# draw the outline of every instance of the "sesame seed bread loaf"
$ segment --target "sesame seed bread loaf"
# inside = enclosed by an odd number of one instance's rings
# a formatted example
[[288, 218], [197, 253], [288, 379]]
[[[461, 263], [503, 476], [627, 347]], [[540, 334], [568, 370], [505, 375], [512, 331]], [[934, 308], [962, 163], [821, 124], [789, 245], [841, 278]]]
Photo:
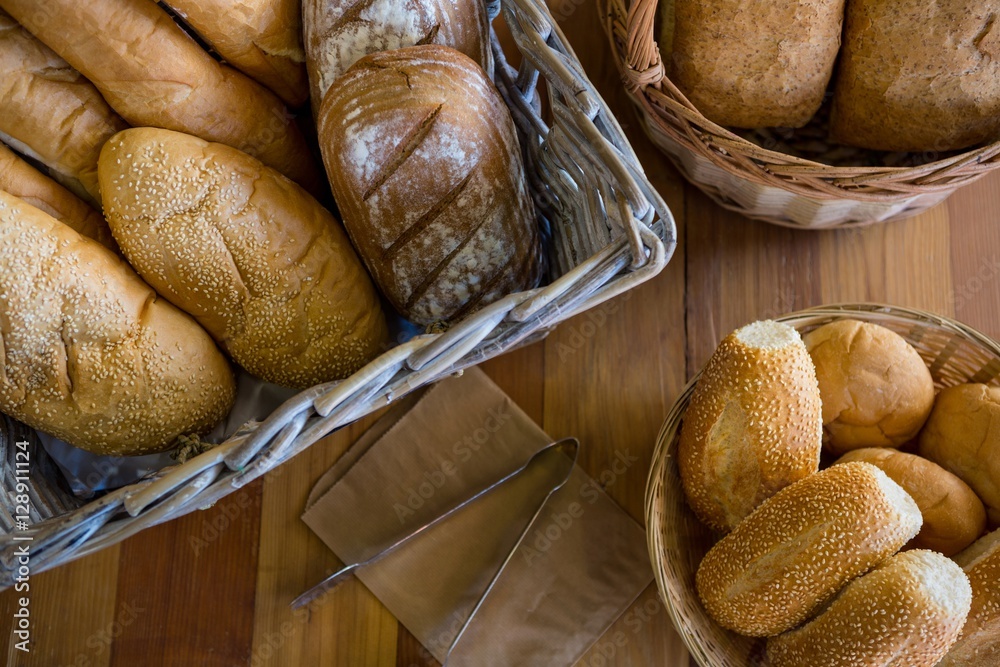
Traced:
[[1000, 139], [1000, 22], [995, 20], [1000, 11], [1000, 0], [850, 0], [847, 5], [844, 39], [835, 83], [831, 119], [831, 137], [836, 141], [865, 148], [890, 151], [948, 151]]
[[744, 635], [762, 637], [781, 634], [807, 619], [848, 582], [886, 559], [920, 531], [921, 513], [911, 497], [878, 468], [867, 463], [857, 462], [832, 466], [788, 486], [764, 502], [706, 554], [696, 573], [696, 589], [708, 613], [722, 626]]
[[955, 562], [962, 567], [969, 579], [972, 591], [971, 608], [959, 640], [942, 660], [937, 667], [1000, 667], [1000, 578], [1000, 530], [996, 530], [980, 539], [954, 558]]
[[912, 496], [921, 511], [923, 524], [920, 532], [908, 546], [938, 551], [946, 556], [951, 556], [966, 548], [986, 530], [986, 512], [982, 502], [969, 486], [959, 478], [935, 463], [919, 456], [887, 448], [865, 448], [850, 451], [836, 462], [864, 461], [877, 466]]
[[302, 0], [304, 38], [313, 109], [317, 117], [326, 93], [332, 84], [357, 61], [368, 54], [423, 44], [441, 44], [457, 49], [481, 64], [488, 73], [492, 71], [488, 26], [484, 3], [479, 0]]
[[540, 274], [539, 238], [512, 118], [498, 93], [477, 63], [449, 47], [426, 45], [368, 55], [353, 66], [327, 93], [319, 119], [319, 139], [330, 182], [347, 230], [379, 287], [399, 312], [419, 325], [453, 319], [508, 294], [536, 285]]
[[660, 44], [671, 45], [663, 57], [671, 79], [703, 115], [721, 125], [749, 128], [766, 127], [800, 127], [808, 123], [823, 101], [839, 50], [845, 0], [673, 0], [662, 4], [664, 33]]
[[2, 144], [0, 144], [0, 189], [43, 211], [83, 235], [98, 241], [107, 247], [117, 252], [117, 247], [106, 221], [100, 213], [53, 180], [43, 174]]
[[103, 455], [137, 455], [169, 448], [178, 435], [207, 431], [228, 413], [234, 401], [235, 383], [228, 363], [207, 333], [185, 314], [157, 296], [118, 256], [43, 212], [0, 191], [0, 347], [3, 364], [0, 374], [0, 411], [81, 448]]
[[299, 107], [307, 101], [309, 94], [301, 27], [301, 3], [297, 0], [167, 0], [166, 4], [172, 9], [202, 38], [214, 48], [225, 61], [272, 90], [286, 103], [293, 107]]
[[259, 378], [285, 386], [306, 387], [347, 376], [378, 355], [388, 338], [387, 327], [376, 292], [343, 231], [333, 216], [297, 185], [253, 158], [232, 148], [168, 130], [143, 128], [128, 130], [110, 139], [102, 153], [99, 172], [110, 227], [132, 265], [160, 294], [197, 319], [243, 368]]
[[[804, 626], [768, 640], [767, 652], [771, 667], [933, 667], [957, 640], [969, 610], [972, 593], [968, 578], [954, 562], [939, 553], [927, 550], [911, 550], [892, 557], [869, 573], [851, 582], [821, 614]], [[964, 663], [981, 667], [979, 662]]]
[[818, 470], [821, 447], [820, 399], [812, 363], [797, 332], [787, 325], [771, 321], [755, 322], [732, 333], [721, 343], [705, 367], [684, 417], [678, 448], [679, 471], [689, 505], [702, 522], [721, 532], [731, 530], [763, 501], [782, 488]]
[[320, 192], [321, 181], [306, 141], [279, 98], [259, 84], [229, 66], [217, 62], [174, 22], [166, 12], [151, 0], [47, 0], [41, 14], [35, 0], [0, 0], [0, 6], [96, 85], [112, 108], [134, 126], [149, 126], [177, 130], [242, 149], [314, 192]]
[[97, 160], [103, 143], [115, 133], [126, 128], [127, 124], [110, 108], [94, 85], [46, 46], [37, 40], [6, 13], [0, 12], [0, 139], [23, 154], [39, 161], [49, 170], [49, 174], [70, 191], [92, 204], [99, 204], [100, 196], [97, 178]]

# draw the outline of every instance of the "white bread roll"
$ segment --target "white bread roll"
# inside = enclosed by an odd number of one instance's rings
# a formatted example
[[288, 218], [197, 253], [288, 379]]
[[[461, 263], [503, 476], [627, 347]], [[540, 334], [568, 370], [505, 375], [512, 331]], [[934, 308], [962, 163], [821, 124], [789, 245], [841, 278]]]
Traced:
[[954, 558], [955, 562], [962, 567], [969, 579], [972, 591], [971, 608], [959, 640], [938, 665], [938, 667], [1000, 667], [1000, 578], [1000, 530], [996, 530], [980, 539]]
[[388, 340], [387, 328], [375, 289], [335, 218], [297, 185], [253, 158], [230, 147], [167, 130], [144, 128], [125, 131], [108, 141], [100, 159], [100, 176], [108, 219], [115, 236], [132, 265], [160, 294], [196, 318], [241, 366], [257, 377], [285, 386], [304, 387], [346, 377], [376, 356]]
[[35, 0], [0, 0], [0, 6], [96, 85], [112, 108], [134, 126], [163, 127], [240, 148], [314, 192], [321, 191], [321, 182], [307, 143], [278, 97], [238, 71], [214, 60], [161, 8], [149, 0], [45, 0], [45, 11], [40, 12]]
[[119, 257], [43, 212], [0, 191], [0, 346], [4, 362], [0, 376], [0, 411], [81, 448], [102, 455], [137, 455], [169, 448], [179, 435], [206, 431], [226, 415], [233, 403], [236, 388], [229, 365], [210, 337], [192, 319], [158, 297]]
[[[957, 640], [969, 610], [972, 593], [968, 578], [954, 562], [939, 553], [927, 550], [913, 550], [895, 555], [869, 573], [851, 582], [820, 615], [802, 627], [769, 639], [766, 651], [772, 667], [933, 667]], [[982, 666], [978, 661], [964, 664]]]
[[419, 324], [454, 319], [508, 294], [536, 285], [540, 275], [540, 241], [513, 122], [497, 90], [474, 61], [451, 48], [427, 45], [368, 55], [357, 63], [328, 91], [320, 114], [319, 139], [330, 182], [348, 232], [379, 287], [401, 314]]
[[818, 387], [811, 360], [798, 333], [788, 325], [771, 321], [752, 323], [730, 334], [717, 348], [703, 372], [684, 416], [678, 449], [679, 472], [688, 502], [700, 520], [718, 531], [729, 531], [762, 502], [789, 484], [818, 471], [821, 448], [821, 410]]
[[108, 105], [93, 84], [5, 13], [0, 12], [0, 138], [15, 149], [45, 165], [52, 177], [79, 197], [94, 205], [100, 205], [100, 196], [97, 179], [97, 162], [103, 142], [128, 126]]
[[848, 582], [883, 561], [918, 533], [921, 523], [920, 509], [909, 495], [878, 468], [867, 463], [857, 462], [833, 466], [788, 486], [764, 502], [706, 554], [696, 573], [696, 588], [708, 613], [722, 626], [748, 636], [772, 636], [787, 631], [808, 618]]

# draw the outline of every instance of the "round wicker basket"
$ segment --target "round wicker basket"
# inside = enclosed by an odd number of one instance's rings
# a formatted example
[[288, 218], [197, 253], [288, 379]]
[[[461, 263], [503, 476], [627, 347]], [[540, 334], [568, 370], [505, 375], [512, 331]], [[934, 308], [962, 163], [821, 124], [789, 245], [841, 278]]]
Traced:
[[753, 142], [708, 120], [667, 77], [654, 34], [659, 0], [598, 0], [614, 59], [648, 137], [667, 154], [684, 176], [720, 205], [754, 219], [797, 228], [825, 228], [863, 225], [913, 216], [941, 202], [954, 191], [1000, 166], [1000, 142], [943, 157], [933, 154], [884, 154], [849, 150], [835, 145], [826, 146], [821, 112], [807, 130], [807, 144], [821, 144], [796, 156], [779, 149], [786, 146], [774, 133], [758, 134]]
[[[694, 586], [695, 573], [702, 558], [719, 536], [699, 522], [686, 504], [674, 454], [684, 413], [697, 380], [696, 375], [675, 402], [659, 434], [646, 489], [646, 517], [648, 548], [659, 590], [674, 624], [695, 660], [703, 667], [759, 667], [767, 665], [763, 641], [738, 635], [717, 625], [703, 609]], [[981, 333], [951, 319], [911, 309], [871, 304], [849, 304], [818, 307], [777, 318], [804, 333], [834, 320], [849, 318], [875, 323], [893, 330], [913, 345], [928, 365], [937, 388], [973, 381], [1000, 385], [1000, 344]]]

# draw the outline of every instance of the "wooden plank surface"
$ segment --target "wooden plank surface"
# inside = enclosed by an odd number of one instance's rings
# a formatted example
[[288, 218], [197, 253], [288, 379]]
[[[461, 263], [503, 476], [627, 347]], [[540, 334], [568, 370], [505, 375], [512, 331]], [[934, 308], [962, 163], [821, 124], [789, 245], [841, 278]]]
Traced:
[[[484, 364], [485, 371], [553, 436], [576, 435], [584, 444], [580, 462], [593, 476], [608, 468], [618, 451], [639, 459], [606, 490], [634, 518], [642, 521], [645, 480], [657, 430], [673, 399], [726, 333], [746, 322], [825, 302], [876, 301], [919, 307], [955, 316], [990, 335], [1000, 338], [1000, 174], [983, 179], [932, 211], [908, 221], [850, 231], [806, 232], [776, 228], [724, 211], [684, 182], [642, 135], [613, 66], [593, 1], [561, 0], [556, 5], [561, 24], [589, 74], [622, 121], [652, 181], [676, 212], [681, 240], [673, 261], [655, 281], [563, 325], [545, 341]], [[341, 431], [217, 506], [143, 533], [114, 548], [31, 579], [31, 609], [34, 639], [30, 655], [14, 651], [9, 633], [0, 640], [9, 665], [75, 666], [192, 665], [304, 665], [421, 667], [438, 664], [361, 584], [349, 581], [309, 612], [291, 612], [287, 602], [340, 564], [299, 519], [311, 485], [374, 420], [374, 416]], [[580, 665], [688, 665], [689, 657], [651, 586], [581, 661]], [[16, 604], [13, 591], [0, 594], [0, 616], [10, 619]]]

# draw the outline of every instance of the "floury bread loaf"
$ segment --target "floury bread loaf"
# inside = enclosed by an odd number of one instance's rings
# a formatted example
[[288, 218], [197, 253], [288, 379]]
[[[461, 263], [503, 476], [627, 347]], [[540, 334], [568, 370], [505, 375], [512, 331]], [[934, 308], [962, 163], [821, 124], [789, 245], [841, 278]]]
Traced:
[[357, 61], [367, 54], [424, 44], [440, 44], [457, 49], [481, 64], [487, 72], [491, 72], [491, 54], [485, 4], [480, 0], [302, 0], [304, 37], [314, 115], [318, 113], [323, 99], [332, 84]]
[[167, 449], [179, 435], [207, 431], [230, 411], [236, 390], [229, 364], [205, 331], [192, 319], [158, 297], [119, 257], [43, 212], [0, 191], [0, 298], [2, 365], [0, 376], [0, 411], [81, 448], [103, 455], [136, 455]]
[[196, 318], [243, 368], [258, 377], [284, 386], [303, 387], [346, 377], [376, 356], [388, 339], [387, 327], [374, 287], [336, 219], [302, 189], [257, 160], [230, 147], [172, 131], [144, 128], [128, 130], [110, 139], [102, 153], [99, 172], [108, 219], [115, 236], [132, 265], [159, 293]]
[[427, 45], [368, 55], [353, 66], [328, 92], [320, 112], [319, 137], [329, 180], [348, 231], [380, 288], [401, 314], [419, 324], [453, 319], [510, 293], [536, 285], [540, 274], [539, 238], [512, 118], [498, 93], [476, 62], [451, 48]]

